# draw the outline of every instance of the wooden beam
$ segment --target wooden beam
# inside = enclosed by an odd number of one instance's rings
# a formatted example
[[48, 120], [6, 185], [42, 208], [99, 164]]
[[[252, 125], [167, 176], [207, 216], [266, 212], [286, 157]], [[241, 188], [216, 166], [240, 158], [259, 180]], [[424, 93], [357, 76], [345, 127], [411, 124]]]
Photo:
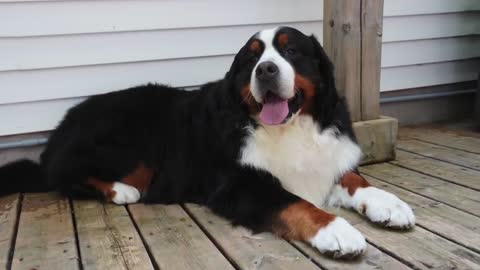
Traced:
[[341, 96], [346, 97], [353, 121], [379, 119], [380, 76], [382, 33], [383, 9], [383, 0], [324, 0], [324, 48], [334, 64], [337, 88]]
[[346, 97], [353, 122], [361, 120], [361, 58], [362, 54], [361, 47], [361, 8], [362, 2], [357, 0], [324, 0], [324, 37], [323, 46], [327, 54], [331, 59], [335, 67], [336, 85], [340, 95]]
[[351, 118], [354, 123], [354, 129], [364, 154], [363, 164], [392, 160], [395, 156], [395, 146], [398, 122], [391, 118], [381, 118], [379, 110], [381, 54], [382, 38], [383, 0], [324, 0], [323, 47], [334, 64], [337, 89], [340, 95], [346, 98], [350, 112]]
[[361, 95], [361, 120], [367, 120], [378, 119], [380, 114], [380, 81], [381, 59], [383, 15], [383, 0], [362, 0], [361, 23]]
[[366, 121], [360, 121], [353, 123], [353, 128], [359, 144], [362, 150], [363, 155], [362, 164], [368, 164], [387, 161], [395, 159], [395, 147], [397, 136], [398, 123], [396, 119], [387, 117], [382, 117], [378, 119]]

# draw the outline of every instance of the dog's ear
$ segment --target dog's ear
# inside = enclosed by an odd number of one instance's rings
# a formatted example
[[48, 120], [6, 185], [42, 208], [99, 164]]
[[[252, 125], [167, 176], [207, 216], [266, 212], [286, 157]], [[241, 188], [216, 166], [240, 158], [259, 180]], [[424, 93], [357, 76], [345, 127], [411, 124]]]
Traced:
[[234, 77], [238, 70], [238, 68], [240, 61], [240, 56], [241, 54], [244, 49], [243, 46], [235, 56], [233, 61], [228, 72], [225, 74], [225, 78], [226, 80], [230, 80], [234, 79]]
[[315, 54], [315, 60], [321, 76], [322, 80], [322, 85], [316, 100], [316, 104], [317, 108], [321, 108], [318, 112], [317, 118], [321, 119], [321, 121], [329, 121], [333, 116], [333, 112], [337, 103], [339, 100], [335, 84], [334, 70], [334, 66], [327, 55], [315, 36], [311, 34], [310, 39], [313, 45]]
[[324, 80], [325, 80], [324, 83], [329, 86], [327, 87], [335, 90], [334, 67], [332, 63], [322, 47], [317, 39], [314, 35], [310, 35], [310, 39], [314, 47], [316, 61], [318, 61], [317, 65]]

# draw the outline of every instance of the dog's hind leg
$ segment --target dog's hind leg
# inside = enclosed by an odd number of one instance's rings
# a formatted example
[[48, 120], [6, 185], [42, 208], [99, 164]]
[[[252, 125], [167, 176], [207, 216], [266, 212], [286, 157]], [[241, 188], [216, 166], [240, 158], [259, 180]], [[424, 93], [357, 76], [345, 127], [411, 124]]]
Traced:
[[87, 181], [87, 185], [92, 187], [102, 193], [107, 201], [109, 201], [119, 205], [135, 203], [139, 201], [141, 197], [140, 191], [133, 186], [116, 181], [117, 182], [106, 182], [94, 177], [90, 177]]
[[139, 165], [130, 173], [119, 181], [111, 182], [103, 181], [96, 177], [89, 177], [86, 183], [90, 186], [103, 193], [106, 199], [117, 204], [127, 204], [139, 202], [142, 194], [147, 192], [151, 183], [153, 175], [153, 170], [146, 167], [143, 163], [139, 163]]

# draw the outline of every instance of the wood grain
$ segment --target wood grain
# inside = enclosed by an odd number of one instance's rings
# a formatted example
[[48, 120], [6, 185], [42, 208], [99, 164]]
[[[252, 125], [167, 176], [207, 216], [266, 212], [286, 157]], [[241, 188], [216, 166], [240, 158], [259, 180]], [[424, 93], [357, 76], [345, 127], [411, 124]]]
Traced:
[[362, 55], [361, 46], [361, 1], [355, 1], [351, 0], [347, 1], [324, 0], [324, 19], [323, 28], [324, 40], [323, 47], [335, 66], [335, 74], [336, 84], [338, 91], [341, 95], [346, 97], [349, 107], [352, 120], [353, 122], [361, 120], [361, 59]]
[[408, 231], [402, 231], [388, 230], [379, 226], [370, 223], [357, 214], [347, 210], [337, 208], [331, 210], [346, 219], [364, 234], [368, 241], [383, 250], [387, 250], [391, 254], [402, 259], [407, 264], [417, 269], [427, 270], [434, 269], [477, 269], [480, 262], [480, 255], [472, 251], [445, 239], [418, 226]]
[[410, 205], [415, 212], [417, 224], [435, 233], [480, 253], [480, 218], [444, 204], [413, 193], [372, 177], [364, 176], [372, 185], [392, 193]]
[[474, 137], [473, 134], [460, 131], [451, 130], [435, 128], [421, 127], [404, 127], [400, 130], [399, 135], [401, 136], [420, 140], [461, 150], [478, 154], [480, 154], [480, 137]]
[[361, 99], [361, 120], [368, 120], [379, 118], [380, 112], [380, 81], [381, 59], [382, 51], [383, 19], [383, 12], [384, 0], [362, 0], [361, 19]]
[[396, 119], [387, 117], [381, 117], [380, 119], [361, 121], [353, 123], [353, 129], [362, 151], [362, 164], [367, 164], [393, 160], [396, 156], [395, 147], [397, 136], [398, 121]]
[[361, 172], [370, 176], [381, 179], [393, 185], [398, 186], [431, 199], [442, 202], [455, 208], [459, 209], [477, 216], [480, 216], [480, 201], [477, 199], [480, 198], [480, 192], [438, 179], [390, 164], [386, 163], [382, 164], [377, 164], [359, 168]]
[[175, 270], [188, 269], [234, 269], [229, 262], [179, 205], [150, 205], [137, 204], [128, 206], [134, 220], [137, 225], [156, 264], [161, 269], [171, 269]]
[[413, 139], [402, 138], [397, 141], [397, 148], [406, 151], [447, 162], [469, 168], [475, 170], [480, 170], [480, 154], [476, 154], [439, 145], [429, 143]]
[[446, 162], [441, 161], [400, 150], [397, 151], [397, 159], [390, 163], [397, 165], [438, 178], [461, 185], [478, 190], [480, 191], [480, 171], [470, 169]]
[[143, 270], [154, 269], [146, 250], [138, 233], [125, 207], [111, 204], [104, 204], [97, 201], [93, 201], [82, 200], [82, 201], [73, 201], [74, 211], [77, 227], [77, 231], [83, 269], [133, 269]]
[[12, 269], [60, 270], [69, 269], [79, 269], [79, 258], [76, 243], [70, 205], [67, 199], [56, 193], [29, 193], [24, 195], [21, 214], [12, 266]]
[[324, 269], [335, 270], [376, 270], [380, 269], [391, 270], [397, 270], [410, 269], [409, 267], [395, 259], [368, 243], [367, 249], [365, 254], [358, 258], [353, 260], [340, 260], [332, 259], [322, 255], [316, 250], [307, 244], [300, 242], [296, 242], [292, 244], [295, 246]]
[[214, 214], [206, 208], [195, 204], [186, 204], [186, 208], [196, 220], [222, 248], [227, 255], [234, 261], [236, 266], [241, 269], [318, 269], [318, 267], [287, 242], [285, 240], [277, 238], [271, 234], [265, 233], [254, 235], [249, 231], [241, 226], [233, 228], [228, 221]]
[[20, 194], [13, 194], [5, 197], [0, 197], [0, 268], [7, 268], [9, 261], [10, 252], [13, 252], [12, 248], [13, 248], [15, 240], [14, 238], [15, 236], [19, 207], [20, 198]]

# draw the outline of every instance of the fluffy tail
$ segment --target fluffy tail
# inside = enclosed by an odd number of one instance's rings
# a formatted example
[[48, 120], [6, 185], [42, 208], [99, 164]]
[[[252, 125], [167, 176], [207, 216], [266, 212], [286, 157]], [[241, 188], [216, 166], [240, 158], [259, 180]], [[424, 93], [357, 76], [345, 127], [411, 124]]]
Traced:
[[0, 196], [18, 192], [44, 192], [52, 190], [48, 185], [46, 176], [41, 168], [40, 164], [34, 162], [34, 161], [23, 159], [8, 164], [0, 168]]

